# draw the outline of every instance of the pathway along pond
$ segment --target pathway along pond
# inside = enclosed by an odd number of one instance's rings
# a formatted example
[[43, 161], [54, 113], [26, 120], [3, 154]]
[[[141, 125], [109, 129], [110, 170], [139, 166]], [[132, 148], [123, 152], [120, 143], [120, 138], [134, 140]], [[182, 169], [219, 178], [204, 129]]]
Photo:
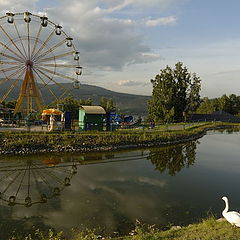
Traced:
[[17, 233], [28, 233], [38, 228], [44, 231], [49, 228], [69, 232], [73, 228], [80, 229], [91, 228], [100, 229], [96, 233], [111, 235], [117, 234], [121, 235], [127, 234], [134, 228], [135, 220], [148, 224], [155, 224], [160, 228], [165, 228], [171, 225], [185, 225], [195, 222], [211, 213], [220, 218], [224, 203], [220, 198], [225, 195], [229, 197], [231, 209], [240, 209], [240, 192], [239, 188], [240, 170], [240, 152], [239, 148], [240, 136], [239, 132], [232, 133], [222, 132], [208, 132], [208, 134], [197, 141], [172, 146], [137, 150], [96, 154], [70, 155], [51, 155], [20, 157], [0, 157], [0, 190], [1, 194], [0, 217], [0, 240], [6, 239], [11, 236], [13, 231]]

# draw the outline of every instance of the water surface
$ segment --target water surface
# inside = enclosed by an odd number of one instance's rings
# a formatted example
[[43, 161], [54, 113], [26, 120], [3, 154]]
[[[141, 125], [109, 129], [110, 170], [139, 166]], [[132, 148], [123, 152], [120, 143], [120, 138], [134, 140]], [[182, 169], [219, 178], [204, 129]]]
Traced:
[[240, 133], [232, 133], [208, 132], [210, 133], [199, 140], [184, 144], [155, 148], [128, 151], [74, 155], [38, 155], [26, 157], [0, 157], [0, 190], [1, 194], [0, 217], [0, 227], [5, 230], [0, 232], [0, 239], [5, 239], [12, 231], [21, 232], [27, 232], [36, 228], [43, 230], [51, 228], [68, 232], [73, 228], [79, 229], [94, 228], [100, 233], [107, 234], [127, 234], [134, 226], [136, 219], [143, 223], [154, 224], [160, 228], [165, 228], [171, 225], [183, 225], [195, 222], [211, 213], [219, 217], [224, 206], [221, 197], [225, 195], [229, 197], [231, 209], [240, 210], [240, 191], [238, 185], [240, 177], [240, 155], [239, 151]]

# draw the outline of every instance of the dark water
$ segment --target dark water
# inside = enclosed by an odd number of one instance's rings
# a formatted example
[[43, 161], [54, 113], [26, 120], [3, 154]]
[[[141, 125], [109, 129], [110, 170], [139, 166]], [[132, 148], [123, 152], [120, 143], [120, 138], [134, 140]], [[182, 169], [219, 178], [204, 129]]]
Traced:
[[98, 154], [68, 155], [49, 155], [25, 157], [0, 157], [0, 190], [1, 194], [0, 209], [0, 239], [6, 239], [12, 232], [21, 233], [33, 231], [36, 227], [44, 231], [49, 228], [69, 232], [72, 228], [81, 229], [90, 228], [100, 229], [96, 231], [105, 234], [126, 234], [133, 228], [136, 219], [143, 223], [154, 224], [161, 229], [172, 225], [182, 225], [192, 223], [212, 213], [219, 217], [224, 206], [221, 197], [225, 195], [229, 197], [231, 209], [240, 209], [240, 189], [238, 185], [240, 178], [240, 133], [230, 133], [211, 132], [198, 141], [165, 147], [139, 150]]

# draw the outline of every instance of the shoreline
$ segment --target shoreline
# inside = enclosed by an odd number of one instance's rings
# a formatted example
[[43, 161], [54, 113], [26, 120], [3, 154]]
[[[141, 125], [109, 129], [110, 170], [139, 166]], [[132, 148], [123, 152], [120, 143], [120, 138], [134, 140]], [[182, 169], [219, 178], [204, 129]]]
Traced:
[[155, 130], [148, 131], [136, 132], [132, 130], [115, 132], [97, 132], [71, 133], [50, 133], [52, 134], [38, 133], [15, 132], [2, 133], [0, 148], [0, 155], [28, 155], [33, 154], [56, 153], [75, 153], [98, 152], [115, 151], [127, 149], [131, 149], [151, 147], [158, 147], [183, 143], [196, 140], [206, 135], [207, 131], [222, 129], [228, 129], [239, 130], [240, 126], [239, 124], [220, 123], [208, 124], [202, 125], [184, 130], [170, 131], [172, 130], [164, 131], [153, 131]]

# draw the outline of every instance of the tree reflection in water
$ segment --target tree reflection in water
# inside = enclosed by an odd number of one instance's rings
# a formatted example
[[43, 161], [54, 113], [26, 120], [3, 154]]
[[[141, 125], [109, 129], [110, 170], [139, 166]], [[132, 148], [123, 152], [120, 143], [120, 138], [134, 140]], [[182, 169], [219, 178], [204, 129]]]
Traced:
[[177, 173], [180, 172], [183, 167], [188, 167], [194, 164], [196, 156], [196, 150], [198, 142], [196, 141], [186, 143], [172, 146], [169, 146], [151, 149], [149, 155], [147, 159], [151, 161], [152, 164], [155, 165], [156, 169], [160, 171], [161, 172], [168, 171], [169, 175], [173, 176]]

